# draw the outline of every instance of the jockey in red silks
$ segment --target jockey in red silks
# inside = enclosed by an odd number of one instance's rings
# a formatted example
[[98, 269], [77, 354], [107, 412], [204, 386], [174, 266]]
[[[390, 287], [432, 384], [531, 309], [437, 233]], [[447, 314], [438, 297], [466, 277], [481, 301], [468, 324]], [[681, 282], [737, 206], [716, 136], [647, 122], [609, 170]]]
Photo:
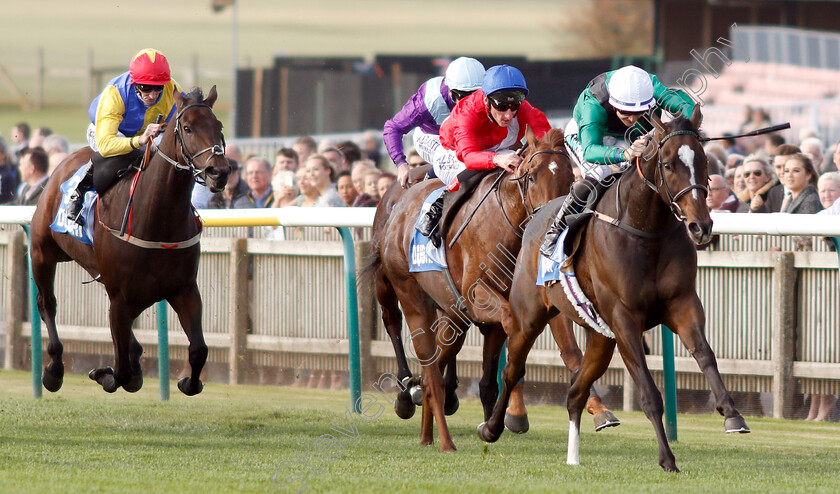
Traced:
[[385, 123], [383, 130], [383, 140], [391, 158], [397, 166], [398, 180], [403, 188], [408, 188], [408, 170], [407, 161], [403, 148], [403, 137], [414, 129], [413, 136], [413, 144], [419, 155], [427, 162], [431, 162], [431, 153], [440, 145], [439, 136], [440, 126], [448, 116], [459, 100], [471, 94], [480, 88], [485, 71], [484, 67], [476, 58], [460, 57], [451, 62], [447, 68], [444, 77], [435, 77], [423, 83], [415, 94], [408, 100], [400, 111]]
[[[523, 159], [511, 150], [524, 137], [526, 126], [530, 126], [538, 139], [542, 138], [551, 128], [545, 115], [525, 100], [528, 90], [524, 76], [518, 69], [507, 65], [498, 65], [487, 70], [483, 79], [481, 89], [459, 102], [440, 129], [440, 147], [435, 149], [431, 161], [435, 174], [451, 190], [457, 190], [458, 184], [476, 171], [492, 169], [498, 167], [512, 173]], [[418, 224], [418, 231], [431, 239], [435, 247], [439, 246], [441, 242], [438, 225], [442, 213], [445, 191], [434, 203]]]

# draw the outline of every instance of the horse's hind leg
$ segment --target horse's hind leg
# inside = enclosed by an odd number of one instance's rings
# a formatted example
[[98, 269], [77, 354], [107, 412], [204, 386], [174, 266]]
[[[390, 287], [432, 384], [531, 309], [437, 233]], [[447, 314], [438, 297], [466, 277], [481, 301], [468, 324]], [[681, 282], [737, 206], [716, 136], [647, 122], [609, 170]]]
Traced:
[[178, 382], [178, 389], [183, 393], [191, 397], [203, 391], [203, 384], [200, 380], [200, 376], [208, 355], [208, 349], [204, 339], [201, 320], [202, 312], [202, 302], [196, 282], [192, 284], [181, 291], [175, 296], [167, 299], [177, 314], [180, 322], [189, 340], [188, 357], [191, 368], [191, 375], [183, 378]]
[[[705, 317], [700, 300], [692, 293], [692, 300], [676, 302], [671, 305], [671, 317], [667, 324], [677, 334], [700, 368], [707, 378], [715, 398], [715, 407], [718, 412], [725, 417], [725, 432], [734, 432], [747, 433], [751, 431], [743, 418], [734, 406], [734, 402], [724, 384], [717, 367], [715, 356], [704, 334]], [[679, 306], [679, 310], [673, 309]]]
[[454, 355], [446, 366], [446, 370], [444, 375], [445, 393], [445, 402], [444, 409], [445, 415], [450, 416], [454, 414], [459, 408], [459, 399], [456, 393], [458, 386], [458, 382], [456, 370], [456, 358]]
[[63, 384], [64, 369], [63, 356], [63, 346], [58, 336], [55, 319], [57, 310], [57, 303], [54, 293], [54, 283], [57, 263], [55, 257], [45, 252], [45, 247], [41, 242], [48, 242], [52, 239], [42, 239], [37, 244], [33, 243], [31, 249], [33, 278], [38, 289], [37, 300], [38, 311], [48, 331], [49, 339], [47, 350], [50, 357], [50, 363], [45, 367], [42, 379], [43, 386], [50, 392], [57, 392]]
[[[548, 322], [554, 339], [560, 350], [562, 358], [568, 370], [573, 373], [579, 369], [583, 359], [583, 355], [573, 333], [572, 321], [560, 313]], [[596, 432], [606, 428], [620, 425], [620, 421], [603, 403], [593, 386], [586, 404], [586, 409], [594, 418]]]
[[397, 377], [402, 384], [404, 389], [398, 393], [394, 406], [395, 413], [402, 419], [409, 419], [415, 414], [416, 406], [411, 395], [411, 390], [414, 386], [408, 384], [412, 376], [407, 361], [401, 336], [402, 324], [402, 314], [399, 308], [396, 294], [381, 265], [374, 271], [374, 281], [376, 297], [381, 307], [383, 322], [393, 346], [398, 366], [398, 372]]

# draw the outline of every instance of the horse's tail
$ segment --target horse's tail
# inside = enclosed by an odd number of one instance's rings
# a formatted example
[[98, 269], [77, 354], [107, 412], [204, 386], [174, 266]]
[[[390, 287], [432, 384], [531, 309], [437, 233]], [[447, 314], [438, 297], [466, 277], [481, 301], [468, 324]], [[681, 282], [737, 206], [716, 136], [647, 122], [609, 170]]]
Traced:
[[367, 257], [363, 266], [358, 269], [357, 274], [357, 287], [368, 286], [372, 283], [375, 275], [378, 271], [382, 269], [382, 259], [380, 249], [376, 242], [372, 242], [372, 253]]

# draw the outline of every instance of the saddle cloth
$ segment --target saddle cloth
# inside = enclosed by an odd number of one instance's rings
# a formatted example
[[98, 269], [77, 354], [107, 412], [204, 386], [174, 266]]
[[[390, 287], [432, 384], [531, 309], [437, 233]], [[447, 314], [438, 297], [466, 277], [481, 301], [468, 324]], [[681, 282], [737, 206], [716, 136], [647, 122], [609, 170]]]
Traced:
[[[594, 305], [583, 292], [576, 278], [573, 267], [572, 258], [579, 244], [579, 238], [583, 228], [567, 228], [562, 233], [555, 246], [551, 256], [547, 257], [539, 253], [539, 259], [536, 286], [549, 286], [555, 283], [560, 283], [567, 298], [578, 314], [589, 326], [603, 335], [610, 338], [615, 338], [614, 334], [595, 309]], [[564, 246], [567, 242], [573, 245], [570, 254], [565, 251]], [[571, 238], [567, 239], [570, 234]]]
[[67, 218], [66, 209], [69, 202], [69, 197], [71, 193], [82, 179], [88, 168], [91, 164], [89, 163], [81, 167], [68, 179], [60, 185], [60, 190], [62, 194], [62, 199], [50, 228], [57, 233], [65, 233], [70, 235], [86, 245], [93, 245], [93, 228], [95, 220], [95, 206], [98, 196], [96, 191], [90, 190], [85, 193], [82, 214], [85, 219], [85, 227], [79, 225], [75, 222]]
[[446, 187], [442, 187], [432, 191], [426, 198], [421, 208], [420, 213], [416, 221], [409, 249], [409, 272], [441, 271], [447, 267], [445, 256], [444, 246], [442, 243], [439, 248], [435, 248], [430, 239], [421, 234], [417, 229], [417, 225], [422, 217], [429, 209], [431, 205], [440, 195]]

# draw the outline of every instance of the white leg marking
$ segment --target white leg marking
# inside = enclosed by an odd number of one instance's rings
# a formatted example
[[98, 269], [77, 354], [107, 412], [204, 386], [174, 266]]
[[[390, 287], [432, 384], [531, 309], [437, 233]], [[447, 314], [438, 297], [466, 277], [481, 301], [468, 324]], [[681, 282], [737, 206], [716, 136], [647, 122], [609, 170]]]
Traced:
[[567, 461], [567, 465], [580, 465], [579, 450], [579, 444], [580, 438], [579, 429], [574, 421], [570, 421], [570, 424], [568, 440]]
[[[679, 148], [678, 152], [678, 156], [689, 169], [691, 173], [690, 184], [695, 186], [696, 182], [694, 164], [695, 152], [686, 143]], [[692, 189], [692, 196], [696, 201], [698, 198], [698, 193], [696, 189]]]

